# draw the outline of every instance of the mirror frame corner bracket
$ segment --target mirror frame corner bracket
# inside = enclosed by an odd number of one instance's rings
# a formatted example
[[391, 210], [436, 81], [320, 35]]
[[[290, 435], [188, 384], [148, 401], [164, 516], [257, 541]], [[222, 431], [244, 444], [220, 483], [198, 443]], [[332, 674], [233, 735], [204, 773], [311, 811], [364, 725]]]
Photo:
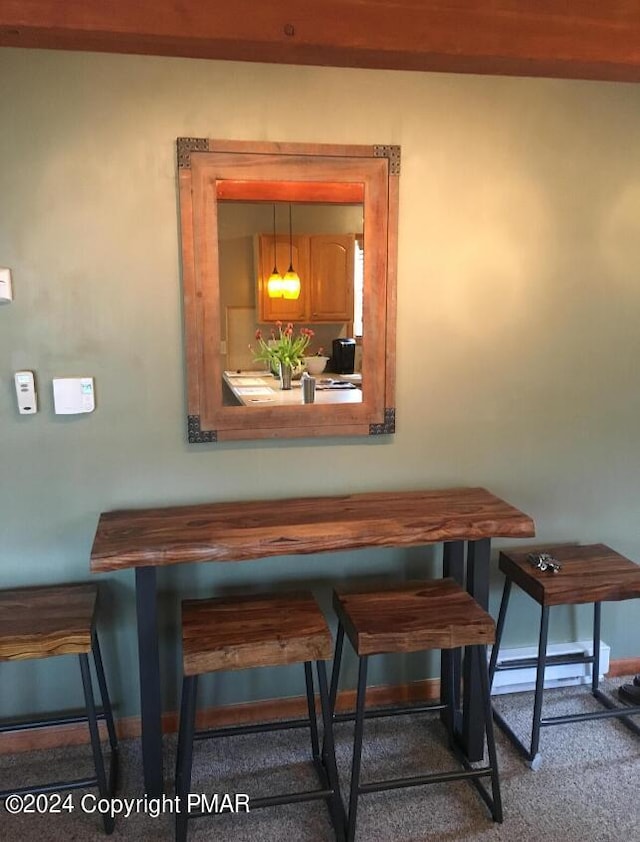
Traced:
[[203, 431], [201, 427], [199, 415], [187, 415], [187, 422], [188, 442], [192, 444], [209, 443], [216, 443], [218, 439], [216, 430], [207, 430]]

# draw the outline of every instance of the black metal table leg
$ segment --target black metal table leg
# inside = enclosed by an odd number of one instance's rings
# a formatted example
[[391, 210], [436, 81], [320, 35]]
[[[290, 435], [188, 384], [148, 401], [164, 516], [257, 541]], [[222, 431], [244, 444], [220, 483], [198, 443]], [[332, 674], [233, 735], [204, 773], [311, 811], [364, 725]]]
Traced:
[[137, 567], [136, 572], [136, 601], [139, 665], [143, 767], [145, 792], [150, 796], [159, 797], [163, 792], [163, 770], [160, 671], [158, 635], [156, 567]]
[[443, 577], [452, 577], [460, 586], [464, 586], [464, 541], [456, 541], [454, 542], [445, 542], [443, 546]]
[[490, 585], [489, 580], [490, 556], [491, 542], [489, 538], [468, 542], [466, 584], [467, 590], [481, 606], [484, 610], [488, 610]]
[[[441, 650], [441, 703], [449, 705], [453, 716], [453, 724], [454, 732], [459, 733], [462, 725], [462, 716], [460, 706], [460, 682], [462, 657], [460, 648], [453, 650]], [[464, 587], [464, 541], [445, 542], [443, 546], [443, 578], [451, 577], [459, 584]], [[450, 698], [451, 687], [455, 695], [454, 699]], [[446, 710], [443, 714], [443, 721], [445, 716]]]
[[[469, 761], [482, 761], [484, 748], [484, 714], [480, 689], [481, 685], [481, 678], [477, 665], [467, 652], [464, 659], [463, 670], [463, 708], [461, 745]], [[467, 555], [466, 587], [471, 596], [487, 611], [489, 600], [490, 539], [486, 538], [468, 542]]]

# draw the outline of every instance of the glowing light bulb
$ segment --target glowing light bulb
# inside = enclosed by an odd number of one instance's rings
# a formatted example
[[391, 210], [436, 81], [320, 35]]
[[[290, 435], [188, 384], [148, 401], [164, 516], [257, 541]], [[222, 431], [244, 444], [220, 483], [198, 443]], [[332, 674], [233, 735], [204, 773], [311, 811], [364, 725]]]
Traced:
[[269, 298], [282, 298], [284, 294], [284, 278], [278, 273], [276, 268], [274, 266], [274, 270], [267, 280], [267, 291]]
[[301, 285], [300, 278], [291, 266], [282, 279], [282, 294], [284, 298], [293, 300], [298, 299], [300, 295]]

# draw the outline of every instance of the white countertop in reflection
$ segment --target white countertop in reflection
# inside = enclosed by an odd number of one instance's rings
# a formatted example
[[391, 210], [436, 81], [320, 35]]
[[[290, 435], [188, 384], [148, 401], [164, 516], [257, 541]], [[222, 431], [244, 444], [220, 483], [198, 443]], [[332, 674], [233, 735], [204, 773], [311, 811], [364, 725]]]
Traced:
[[[303, 403], [301, 380], [293, 380], [291, 390], [281, 390], [279, 378], [262, 371], [223, 371], [223, 377], [236, 399], [245, 406], [284, 405], [299, 405]], [[362, 376], [358, 374], [350, 375], [339, 375], [326, 372], [316, 377], [315, 404], [323, 405], [332, 404], [350, 404], [362, 402], [362, 390], [354, 384], [357, 382], [361, 385]]]

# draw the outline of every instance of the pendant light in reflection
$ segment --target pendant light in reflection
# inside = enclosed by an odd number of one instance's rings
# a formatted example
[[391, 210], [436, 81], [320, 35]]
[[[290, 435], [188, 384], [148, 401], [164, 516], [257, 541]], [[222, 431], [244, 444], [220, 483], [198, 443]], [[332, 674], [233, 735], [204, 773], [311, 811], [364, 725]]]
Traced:
[[283, 298], [284, 290], [283, 284], [284, 280], [277, 268], [276, 249], [276, 206], [274, 202], [273, 209], [273, 241], [274, 267], [272, 272], [267, 281], [267, 292], [269, 298]]
[[290, 299], [294, 300], [299, 298], [300, 294], [301, 284], [298, 274], [294, 271], [292, 259], [292, 208], [290, 202], [289, 207], [289, 233], [290, 255], [290, 263], [289, 268], [282, 279], [283, 298]]

